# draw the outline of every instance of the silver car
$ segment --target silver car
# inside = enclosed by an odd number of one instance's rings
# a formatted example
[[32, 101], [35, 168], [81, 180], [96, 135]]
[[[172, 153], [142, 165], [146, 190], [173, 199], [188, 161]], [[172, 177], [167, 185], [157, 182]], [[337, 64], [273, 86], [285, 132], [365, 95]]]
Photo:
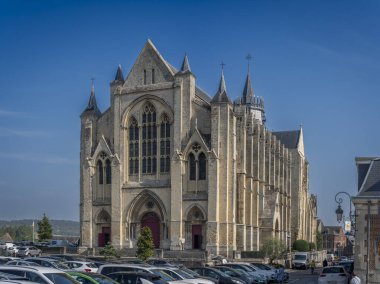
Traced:
[[34, 256], [40, 256], [42, 252], [41, 250], [36, 247], [32, 246], [23, 246], [18, 248], [17, 256], [22, 256], [20, 257], [27, 256], [25, 257]]

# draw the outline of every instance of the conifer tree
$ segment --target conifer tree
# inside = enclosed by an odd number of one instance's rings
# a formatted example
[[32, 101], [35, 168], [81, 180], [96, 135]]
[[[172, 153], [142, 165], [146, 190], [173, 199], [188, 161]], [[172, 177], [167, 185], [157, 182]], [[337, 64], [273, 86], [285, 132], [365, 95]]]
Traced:
[[150, 228], [148, 227], [142, 227], [141, 232], [139, 238], [138, 236], [136, 257], [137, 257], [143, 261], [146, 261], [149, 257], [153, 256], [154, 246], [152, 233]]
[[38, 223], [38, 234], [39, 240], [45, 240], [52, 239], [52, 227], [48, 218], [44, 212], [42, 220], [39, 220]]

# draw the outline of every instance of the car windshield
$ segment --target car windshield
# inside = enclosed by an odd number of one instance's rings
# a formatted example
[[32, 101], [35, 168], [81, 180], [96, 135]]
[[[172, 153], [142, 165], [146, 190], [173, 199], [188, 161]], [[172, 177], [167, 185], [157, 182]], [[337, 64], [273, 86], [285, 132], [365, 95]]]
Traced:
[[97, 264], [91, 263], [86, 263], [87, 266], [91, 268], [99, 268], [95, 265]]
[[199, 277], [200, 275], [194, 271], [187, 268], [182, 268], [180, 269], [191, 275], [195, 277]]
[[161, 277], [163, 280], [168, 281], [173, 281], [178, 279], [175, 279], [161, 270], [159, 269], [152, 269], [151, 271], [155, 274]]
[[119, 283], [101, 274], [85, 274], [90, 277], [96, 281], [101, 284], [115, 284]]
[[67, 265], [58, 261], [54, 261], [56, 262], [51, 262], [55, 264], [57, 268], [62, 269], [70, 269]]
[[306, 260], [306, 255], [295, 255], [294, 259], [297, 260]]
[[176, 273], [182, 276], [183, 278], [188, 279], [193, 279], [196, 278], [192, 275], [191, 275], [188, 273], [180, 269], [176, 269], [175, 272]]
[[343, 268], [341, 267], [326, 267], [328, 268], [324, 268], [322, 273], [324, 274], [337, 273], [343, 273], [345, 272]]
[[45, 276], [54, 283], [57, 284], [81, 284], [70, 276], [64, 273], [44, 273]]

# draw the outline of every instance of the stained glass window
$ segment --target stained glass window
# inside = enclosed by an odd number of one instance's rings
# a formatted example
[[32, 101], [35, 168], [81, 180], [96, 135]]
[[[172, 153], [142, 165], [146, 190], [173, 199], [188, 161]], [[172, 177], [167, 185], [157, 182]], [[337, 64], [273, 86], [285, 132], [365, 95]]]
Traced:
[[111, 164], [110, 160], [107, 159], [105, 163], [106, 164], [105, 168], [106, 176], [106, 184], [111, 184], [112, 180], [112, 175]]
[[99, 184], [103, 184], [103, 166], [102, 161], [98, 160], [97, 164], [98, 174], [98, 178]]
[[192, 180], [196, 180], [196, 164], [195, 157], [193, 153], [190, 153], [189, 156], [189, 179]]
[[206, 180], [206, 157], [204, 153], [200, 153], [198, 157], [198, 176], [199, 180]]
[[155, 174], [157, 169], [156, 163], [157, 159], [156, 154], [157, 156], [157, 142], [156, 115], [156, 111], [154, 107], [151, 103], [147, 103], [144, 107], [143, 117], [142, 122], [143, 120], [142, 131], [143, 131], [142, 136], [142, 173], [147, 174]]
[[129, 173], [132, 174], [138, 174], [139, 170], [139, 130], [136, 119], [132, 118], [130, 123], [129, 134]]

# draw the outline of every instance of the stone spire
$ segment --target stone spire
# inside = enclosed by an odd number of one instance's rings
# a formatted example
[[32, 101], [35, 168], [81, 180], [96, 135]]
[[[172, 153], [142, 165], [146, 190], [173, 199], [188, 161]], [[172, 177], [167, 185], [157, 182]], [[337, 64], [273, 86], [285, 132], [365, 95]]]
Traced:
[[254, 93], [251, 82], [249, 70], [248, 72], [244, 88], [242, 102], [244, 104], [251, 104], [254, 100]]
[[86, 108], [84, 112], [94, 112], [96, 114], [100, 114], [100, 111], [97, 105], [95, 94], [94, 85], [94, 81], [92, 78], [91, 92], [87, 107]]
[[124, 81], [124, 78], [121, 65], [119, 63], [117, 71], [115, 78], [115, 81]]
[[227, 94], [226, 87], [226, 85], [224, 77], [223, 68], [222, 70], [221, 77], [218, 90], [217, 92], [211, 101], [211, 103], [231, 103], [231, 102]]
[[184, 56], [183, 62], [181, 68], [181, 72], [191, 72], [191, 70], [188, 60], [187, 54], [185, 52], [185, 58]]

